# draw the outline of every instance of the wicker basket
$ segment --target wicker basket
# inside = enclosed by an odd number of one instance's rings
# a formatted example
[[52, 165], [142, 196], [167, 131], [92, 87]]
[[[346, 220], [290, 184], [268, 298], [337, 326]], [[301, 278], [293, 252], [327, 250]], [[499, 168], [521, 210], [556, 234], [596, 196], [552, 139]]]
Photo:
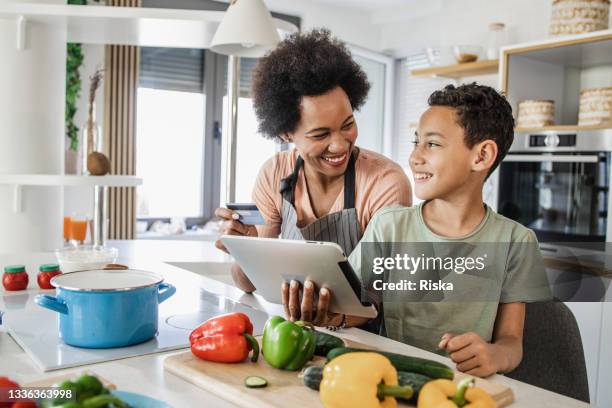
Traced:
[[604, 88], [597, 88], [581, 90], [580, 95], [579, 117], [578, 124], [584, 126], [592, 125], [596, 126], [603, 125], [612, 125], [612, 87], [608, 87]]
[[552, 15], [550, 25], [550, 35], [556, 35], [576, 34], [608, 29], [609, 17], [610, 0], [553, 0], [552, 5]]
[[554, 101], [550, 100], [524, 100], [519, 103], [518, 108], [518, 112], [517, 127], [523, 127], [530, 128], [554, 125], [554, 116], [555, 110]]

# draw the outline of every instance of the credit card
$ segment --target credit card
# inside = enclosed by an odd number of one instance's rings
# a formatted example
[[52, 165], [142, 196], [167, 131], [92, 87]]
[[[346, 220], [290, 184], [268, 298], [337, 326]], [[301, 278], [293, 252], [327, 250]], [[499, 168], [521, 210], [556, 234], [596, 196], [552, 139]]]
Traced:
[[247, 203], [249, 204], [230, 203], [226, 204], [227, 208], [232, 210], [239, 215], [239, 221], [246, 225], [264, 225], [265, 221], [261, 213], [255, 204]]

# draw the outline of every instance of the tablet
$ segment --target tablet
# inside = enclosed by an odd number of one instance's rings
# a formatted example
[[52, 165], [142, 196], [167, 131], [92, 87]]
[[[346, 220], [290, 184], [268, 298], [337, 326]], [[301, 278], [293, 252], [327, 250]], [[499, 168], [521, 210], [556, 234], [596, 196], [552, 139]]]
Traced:
[[340, 246], [334, 243], [326, 242], [291, 240], [223, 235], [221, 240], [230, 253], [256, 288], [256, 292], [269, 302], [282, 304], [281, 286], [283, 281], [297, 280], [303, 284], [307, 279], [316, 283], [318, 287], [328, 287], [332, 292], [332, 300], [330, 306], [332, 312], [364, 317], [373, 318], [378, 314], [372, 305], [361, 301], [361, 284]]

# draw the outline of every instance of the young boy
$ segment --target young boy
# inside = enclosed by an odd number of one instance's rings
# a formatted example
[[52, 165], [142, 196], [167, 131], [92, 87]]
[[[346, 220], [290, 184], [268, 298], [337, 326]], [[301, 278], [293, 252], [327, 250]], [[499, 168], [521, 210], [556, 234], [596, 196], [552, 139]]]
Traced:
[[[485, 294], [473, 301], [449, 302], [428, 302], [406, 301], [406, 294], [399, 291], [387, 291], [383, 294], [384, 326], [387, 337], [435, 352], [446, 352], [457, 365], [457, 369], [472, 375], [483, 376], [511, 371], [520, 363], [522, 356], [522, 338], [525, 310], [524, 302], [549, 299], [550, 293], [545, 281], [544, 269], [535, 234], [525, 227], [496, 213], [483, 203], [482, 191], [484, 182], [506, 155], [513, 141], [514, 123], [511, 107], [504, 97], [490, 87], [471, 84], [457, 87], [450, 85], [432, 94], [429, 99], [430, 108], [421, 116], [410, 161], [414, 179], [416, 196], [425, 201], [414, 207], [389, 207], [379, 210], [371, 221], [361, 241], [349, 259], [366, 289], [371, 291], [373, 282], [381, 277], [362, 265], [363, 248], [368, 242], [385, 243], [464, 243], [490, 245], [497, 242], [514, 247], [502, 261], [502, 277], [490, 280]], [[465, 274], [454, 278], [458, 281], [470, 278]]]

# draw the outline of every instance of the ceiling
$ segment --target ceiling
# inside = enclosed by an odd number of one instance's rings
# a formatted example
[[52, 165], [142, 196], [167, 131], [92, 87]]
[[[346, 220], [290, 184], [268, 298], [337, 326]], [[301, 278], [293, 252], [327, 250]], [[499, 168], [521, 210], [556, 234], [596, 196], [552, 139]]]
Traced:
[[317, 3], [325, 4], [328, 5], [361, 10], [369, 12], [391, 7], [403, 5], [408, 2], [405, 0], [316, 0]]

